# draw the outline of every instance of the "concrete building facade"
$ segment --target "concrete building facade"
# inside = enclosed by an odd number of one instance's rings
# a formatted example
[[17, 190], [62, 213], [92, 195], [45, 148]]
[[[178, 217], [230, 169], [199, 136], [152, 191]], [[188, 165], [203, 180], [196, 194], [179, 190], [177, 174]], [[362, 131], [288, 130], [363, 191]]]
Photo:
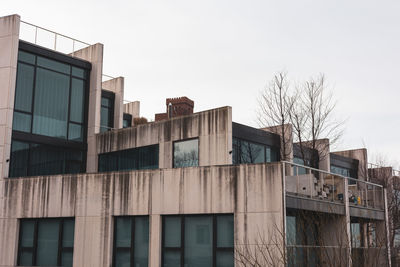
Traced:
[[[258, 129], [232, 122], [232, 107], [224, 107], [193, 113], [194, 102], [185, 97], [167, 101], [167, 112], [158, 121], [132, 126], [132, 119], [140, 116], [139, 102], [123, 104], [124, 77], [103, 81], [103, 44], [95, 44], [69, 54], [62, 54], [19, 39], [20, 16], [0, 17], [0, 88], [2, 97], [0, 108], [0, 266], [136, 266], [258, 266], [326, 266], [335, 262], [337, 266], [367, 266], [374, 257], [376, 264], [390, 266], [389, 232], [386, 191], [381, 185], [369, 182], [366, 150], [329, 152], [329, 140], [320, 140], [324, 156], [315, 167], [297, 154], [296, 145], [292, 143], [289, 161], [281, 161], [281, 136], [270, 129]], [[309, 150], [306, 155], [319, 152]]]

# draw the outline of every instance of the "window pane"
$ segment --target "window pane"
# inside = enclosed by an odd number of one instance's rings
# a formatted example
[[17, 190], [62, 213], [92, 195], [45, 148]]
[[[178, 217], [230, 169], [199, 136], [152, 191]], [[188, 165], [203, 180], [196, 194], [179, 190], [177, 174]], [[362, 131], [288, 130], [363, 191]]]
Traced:
[[107, 107], [111, 107], [111, 99], [110, 99], [106, 97], [102, 97], [101, 100], [101, 106]]
[[192, 140], [176, 142], [174, 144], [174, 168], [183, 167], [198, 166], [198, 139], [194, 139]]
[[288, 245], [296, 245], [296, 217], [294, 216], [286, 216], [286, 230], [287, 232], [286, 237], [286, 241]]
[[32, 144], [30, 154], [29, 175], [37, 175], [58, 174], [62, 174], [64, 169], [64, 154], [63, 150], [52, 146], [40, 145], [36, 144]]
[[234, 255], [233, 251], [217, 251], [216, 256], [216, 266], [219, 267], [234, 267]]
[[45, 67], [49, 69], [53, 70], [67, 74], [70, 74], [70, 66], [66, 64], [53, 60], [48, 59], [43, 57], [38, 56], [37, 61], [37, 65], [40, 66]]
[[158, 160], [159, 156], [158, 149], [158, 145], [154, 145], [152, 146], [144, 147], [140, 148], [136, 151], [138, 155], [139, 154], [137, 159], [138, 161], [138, 169], [154, 169], [158, 168]]
[[19, 51], [18, 54], [18, 61], [23, 61], [28, 63], [35, 64], [35, 55], [22, 51]]
[[195, 216], [193, 217], [185, 217], [185, 257], [184, 261], [188, 266], [195, 267], [212, 266], [212, 231], [213, 233], [212, 224], [212, 216]]
[[69, 91], [69, 77], [65, 75], [38, 68], [37, 70], [34, 109], [33, 133], [43, 135], [61, 138], [66, 138], [67, 132], [68, 105]]
[[71, 267], [73, 266], [73, 252], [68, 251], [64, 251], [63, 253], [62, 251], [62, 255], [61, 264], [62, 266]]
[[31, 130], [31, 115], [15, 111], [13, 115], [13, 130], [26, 132], [30, 132]]
[[64, 220], [63, 229], [62, 245], [64, 248], [67, 247], [72, 247], [73, 249], [74, 243], [74, 220]]
[[17, 76], [16, 88], [15, 95], [15, 104], [14, 108], [22, 111], [31, 112], [32, 102], [33, 87], [34, 77], [34, 67], [22, 63], [18, 63]]
[[233, 137], [232, 140], [232, 164], [240, 164], [240, 140], [237, 138]]
[[59, 220], [38, 220], [38, 229], [37, 252], [37, 265], [48, 266], [57, 266], [58, 247], [59, 227]]
[[109, 153], [105, 154], [101, 154], [98, 159], [99, 161], [99, 172], [113, 171], [118, 169], [118, 164], [117, 166], [118, 161], [118, 157], [116, 153]]
[[165, 238], [164, 245], [166, 247], [180, 247], [181, 245], [181, 218], [179, 217], [165, 217], [164, 226], [164, 234]]
[[234, 245], [234, 220], [233, 215], [219, 215], [221, 216], [217, 216], [217, 247], [233, 247]]
[[34, 221], [21, 221], [21, 242], [20, 246], [23, 247], [33, 247], [34, 229]]
[[131, 218], [129, 217], [120, 217], [116, 218], [116, 247], [131, 247]]
[[32, 252], [30, 251], [21, 251], [19, 255], [19, 266], [32, 266], [33, 262], [31, 261], [33, 260], [32, 256]]
[[85, 78], [85, 70], [77, 67], [72, 66], [72, 75], [77, 77], [84, 78]]
[[116, 251], [115, 262], [115, 267], [130, 267], [130, 252], [128, 251]]
[[110, 115], [109, 108], [101, 107], [101, 127], [100, 131], [103, 132], [110, 130], [113, 127], [111, 126], [110, 125]]
[[70, 140], [79, 141], [83, 141], [83, 127], [80, 125], [72, 123], [69, 123], [69, 130], [68, 139]]
[[262, 145], [257, 144], [242, 140], [241, 143], [241, 163], [261, 163], [265, 161], [264, 158], [264, 146]]
[[181, 255], [180, 251], [165, 251], [164, 254], [164, 267], [181, 267], [180, 260], [181, 262]]
[[16, 177], [27, 176], [28, 174], [28, 170], [27, 166], [29, 151], [29, 144], [22, 142], [12, 140], [11, 152], [11, 156], [10, 167], [9, 176], [12, 177]]
[[70, 120], [76, 122], [82, 123], [83, 122], [84, 108], [85, 90], [84, 85], [84, 81], [79, 79], [72, 78], [71, 91], [70, 115]]
[[67, 149], [69, 150], [65, 150], [65, 169], [64, 173], [79, 173], [84, 171], [84, 164], [83, 153], [81, 150], [77, 150]]
[[148, 217], [137, 217], [135, 220], [135, 229], [134, 256], [134, 266], [137, 267], [147, 267], [148, 265], [148, 258], [149, 236], [149, 222]]

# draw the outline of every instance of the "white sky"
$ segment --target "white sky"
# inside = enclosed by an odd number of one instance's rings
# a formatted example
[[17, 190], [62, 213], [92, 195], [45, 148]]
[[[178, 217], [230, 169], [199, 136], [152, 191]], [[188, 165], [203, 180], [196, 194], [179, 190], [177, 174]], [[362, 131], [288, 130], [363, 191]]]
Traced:
[[0, 16], [18, 13], [23, 20], [64, 34], [89, 43], [103, 43], [105, 47], [104, 60], [104, 73], [113, 76], [125, 76], [125, 100], [141, 100], [141, 115], [154, 120], [154, 113], [165, 112], [165, 98], [185, 95], [195, 101], [195, 111], [229, 105], [233, 107], [233, 121], [257, 127], [256, 116], [257, 97], [260, 91], [278, 70], [286, 70], [294, 80], [301, 81], [321, 73], [325, 74], [338, 102], [336, 113], [339, 118], [347, 118], [345, 135], [338, 149], [348, 149], [368, 146], [371, 162], [374, 157], [383, 156], [398, 166], [400, 161], [400, 102], [400, 1], [341, 0], [329, 1], [294, 0], [290, 1], [248, 0], [156, 0], [108, 1], [102, 0], [36, 1], [1, 0]]

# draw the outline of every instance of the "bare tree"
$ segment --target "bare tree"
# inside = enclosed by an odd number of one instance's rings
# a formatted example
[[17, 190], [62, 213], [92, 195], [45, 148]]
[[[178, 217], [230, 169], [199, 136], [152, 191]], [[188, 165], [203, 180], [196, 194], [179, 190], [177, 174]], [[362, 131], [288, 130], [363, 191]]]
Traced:
[[292, 150], [292, 141], [286, 132], [288, 127], [284, 127], [290, 122], [290, 114], [296, 99], [296, 94], [289, 90], [290, 88], [286, 72], [280, 72], [275, 74], [273, 79], [265, 88], [261, 93], [258, 103], [259, 110], [258, 111], [258, 121], [261, 126], [267, 127], [280, 126], [270, 129], [281, 136], [281, 159], [288, 160]]
[[[278, 133], [282, 137], [286, 137], [285, 132], [288, 130], [284, 126], [289, 122], [293, 128], [293, 140], [298, 143], [303, 160], [306, 161], [306, 150], [311, 149], [319, 153], [315, 156], [312, 152], [307, 161], [311, 161], [312, 166], [317, 166], [317, 162], [327, 156], [325, 146], [334, 145], [342, 137], [344, 121], [338, 121], [334, 119], [334, 111], [336, 104], [331, 93], [326, 84], [324, 75], [320, 75], [315, 78], [311, 78], [304, 82], [291, 87], [285, 72], [279, 72], [274, 77], [267, 87], [262, 91], [259, 102], [258, 120], [261, 126], [265, 127], [268, 126], [280, 125]], [[281, 158], [285, 160], [292, 151], [288, 151], [287, 143], [290, 142], [287, 138], [282, 138]], [[320, 142], [320, 139], [329, 139], [331, 142]]]

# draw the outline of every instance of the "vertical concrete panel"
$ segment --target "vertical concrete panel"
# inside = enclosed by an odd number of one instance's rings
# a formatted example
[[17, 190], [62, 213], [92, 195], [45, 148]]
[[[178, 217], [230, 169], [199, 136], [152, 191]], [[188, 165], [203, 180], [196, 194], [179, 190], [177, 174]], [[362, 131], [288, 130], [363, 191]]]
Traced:
[[0, 161], [0, 180], [8, 176], [10, 152], [11, 143], [12, 123], [14, 103], [17, 63], [19, 38], [20, 18], [19, 14], [3, 17], [0, 18], [0, 96], [0, 154], [1, 152]]
[[154, 215], [154, 214], [150, 216], [150, 232], [149, 253], [149, 266], [152, 267], [157, 267], [161, 266], [161, 255], [162, 225], [162, 220], [160, 215]]
[[15, 266], [17, 262], [17, 254], [18, 246], [17, 242], [18, 238], [18, 219], [0, 218], [0, 266]]
[[[132, 101], [134, 102], [130, 102], [123, 105], [124, 107], [124, 111], [122, 112], [132, 115], [132, 118], [136, 118], [140, 117], [140, 102], [138, 101]], [[133, 126], [133, 123], [132, 124]]]
[[103, 59], [103, 45], [98, 43], [88, 47], [75, 52], [73, 56], [91, 62], [92, 66], [90, 77], [90, 82], [88, 122], [88, 133], [87, 140], [88, 144], [87, 163], [86, 172], [97, 172], [97, 164], [96, 141], [95, 134], [100, 133], [100, 113], [101, 99], [102, 81]]
[[111, 91], [115, 94], [114, 109], [114, 126], [112, 126], [116, 129], [119, 129], [123, 127], [123, 113], [124, 107], [123, 103], [124, 93], [124, 78], [122, 77], [118, 77], [116, 78], [102, 82], [102, 89], [106, 90]]

